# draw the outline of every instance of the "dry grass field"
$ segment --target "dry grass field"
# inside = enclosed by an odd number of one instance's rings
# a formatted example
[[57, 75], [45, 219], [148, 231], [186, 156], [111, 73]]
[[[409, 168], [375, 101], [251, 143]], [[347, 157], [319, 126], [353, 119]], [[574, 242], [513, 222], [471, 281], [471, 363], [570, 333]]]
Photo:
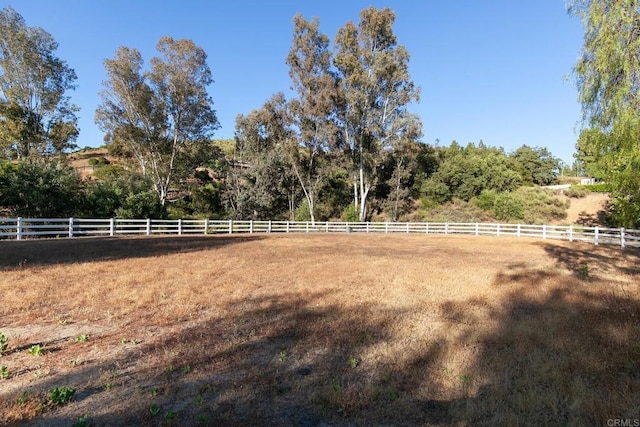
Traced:
[[[639, 252], [610, 247], [511, 238], [402, 235], [293, 235], [266, 235], [12, 241], [0, 241], [0, 330], [9, 345], [0, 358], [10, 377], [0, 380], [0, 424], [53, 425], [288, 425], [309, 426], [378, 425], [606, 425], [608, 419], [640, 419], [640, 331]], [[58, 387], [75, 388], [72, 402], [55, 406], [49, 393]], [[41, 346], [42, 355], [31, 354], [34, 345]]]

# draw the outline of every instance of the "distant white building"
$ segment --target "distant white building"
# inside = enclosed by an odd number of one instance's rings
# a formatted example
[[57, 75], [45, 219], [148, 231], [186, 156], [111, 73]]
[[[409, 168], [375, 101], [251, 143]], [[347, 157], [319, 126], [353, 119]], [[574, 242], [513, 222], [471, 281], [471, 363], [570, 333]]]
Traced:
[[593, 178], [584, 178], [580, 180], [580, 185], [591, 185], [595, 184], [595, 179]]

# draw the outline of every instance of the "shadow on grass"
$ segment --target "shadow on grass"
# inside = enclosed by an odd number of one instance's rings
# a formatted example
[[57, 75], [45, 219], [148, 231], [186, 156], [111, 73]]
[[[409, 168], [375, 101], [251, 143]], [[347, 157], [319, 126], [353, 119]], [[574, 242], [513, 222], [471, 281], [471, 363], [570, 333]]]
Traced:
[[[603, 250], [596, 248], [592, 252], [573, 247], [545, 245], [545, 249], [560, 265], [574, 274], [566, 274], [566, 270], [537, 271], [522, 265], [506, 268], [494, 277], [494, 287], [507, 291], [486, 310], [488, 319], [494, 319], [494, 328], [468, 328], [454, 344], [457, 349], [475, 345], [480, 349], [466, 369], [478, 379], [477, 392], [469, 398], [453, 399], [449, 407], [450, 421], [469, 423], [473, 425], [608, 425], [614, 419], [640, 419], [640, 296], [634, 283], [621, 280], [616, 274], [638, 275], [638, 261], [638, 251]], [[585, 261], [598, 271], [593, 276], [583, 277], [579, 270]], [[465, 312], [474, 312], [478, 309], [465, 306]]]
[[0, 241], [0, 269], [16, 269], [52, 265], [123, 259], [153, 257], [178, 253], [194, 252], [213, 249], [227, 245], [253, 241], [263, 238], [255, 235], [212, 235], [210, 236], [173, 236], [97, 238], [57, 239], [46, 239], [15, 241]]
[[[369, 304], [352, 305], [326, 304], [337, 291], [275, 294], [271, 297], [237, 299], [207, 320], [177, 326], [176, 334], [157, 333], [104, 363], [78, 366], [72, 375], [39, 385], [46, 391], [60, 385], [79, 384], [76, 403], [33, 419], [34, 425], [68, 425], [85, 414], [92, 425], [381, 425], [606, 425], [608, 419], [640, 419], [640, 303], [637, 295], [617, 291], [621, 284], [597, 277], [587, 283], [563, 270], [540, 272], [521, 263], [508, 266], [493, 277], [496, 299], [474, 297], [464, 301], [442, 301], [428, 314], [448, 327], [433, 334], [417, 329], [413, 337], [398, 334], [423, 306], [395, 309]], [[570, 267], [588, 256], [592, 263], [615, 262], [615, 251], [592, 253], [549, 245], [546, 249], [560, 265]], [[108, 390], [100, 385], [106, 382], [114, 386]], [[634, 268], [625, 268], [628, 274], [638, 273]]]

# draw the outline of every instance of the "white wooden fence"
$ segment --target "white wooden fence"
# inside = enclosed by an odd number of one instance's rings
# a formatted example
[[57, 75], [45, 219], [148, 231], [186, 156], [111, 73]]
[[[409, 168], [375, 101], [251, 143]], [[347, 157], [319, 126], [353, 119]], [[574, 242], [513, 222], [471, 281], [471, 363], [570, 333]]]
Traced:
[[357, 222], [317, 222], [313, 224], [309, 222], [228, 220], [186, 220], [131, 219], [37, 218], [0, 218], [0, 239], [25, 239], [43, 237], [62, 237], [138, 235], [175, 234], [179, 235], [194, 234], [277, 233], [303, 232], [348, 233], [409, 233], [454, 235], [454, 234], [528, 237], [533, 238], [591, 242], [595, 244], [611, 244], [623, 247], [640, 247], [640, 230], [627, 230], [620, 228], [544, 225], [485, 223], [439, 223], [411, 222], [407, 223]]

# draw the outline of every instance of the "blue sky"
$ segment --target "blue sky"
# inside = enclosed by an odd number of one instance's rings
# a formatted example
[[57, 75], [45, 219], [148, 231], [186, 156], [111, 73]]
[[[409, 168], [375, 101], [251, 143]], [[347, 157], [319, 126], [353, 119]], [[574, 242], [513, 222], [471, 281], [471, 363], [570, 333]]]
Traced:
[[389, 7], [396, 12], [395, 34], [411, 54], [410, 71], [414, 82], [421, 87], [421, 102], [410, 107], [424, 122], [424, 143], [447, 145], [454, 139], [462, 144], [483, 140], [486, 145], [503, 147], [509, 152], [524, 144], [549, 148], [553, 154], [571, 163], [581, 115], [572, 70], [583, 42], [580, 22], [567, 14], [563, 0], [516, 1], [512, 0], [404, 1], [316, 0], [235, 0], [227, 1], [185, 0], [171, 2], [118, 0], [102, 1], [70, 0], [0, 0], [0, 7], [11, 6], [24, 17], [28, 26], [39, 26], [50, 32], [59, 44], [58, 56], [76, 70], [78, 87], [71, 95], [74, 103], [80, 107], [79, 124], [81, 131], [77, 144], [81, 147], [101, 145], [103, 134], [93, 122], [104, 75], [103, 59], [112, 58], [119, 45], [140, 49], [146, 61], [155, 54], [155, 45], [160, 37], [190, 38], [206, 51], [215, 82], [210, 90], [222, 128], [216, 132], [215, 138], [233, 138], [235, 117], [260, 107], [274, 92], [289, 90], [290, 82], [285, 59], [291, 44], [294, 14], [301, 13], [308, 19], [317, 16], [320, 20], [320, 29], [333, 40], [338, 29], [348, 21], [357, 22], [360, 10], [369, 6]]

